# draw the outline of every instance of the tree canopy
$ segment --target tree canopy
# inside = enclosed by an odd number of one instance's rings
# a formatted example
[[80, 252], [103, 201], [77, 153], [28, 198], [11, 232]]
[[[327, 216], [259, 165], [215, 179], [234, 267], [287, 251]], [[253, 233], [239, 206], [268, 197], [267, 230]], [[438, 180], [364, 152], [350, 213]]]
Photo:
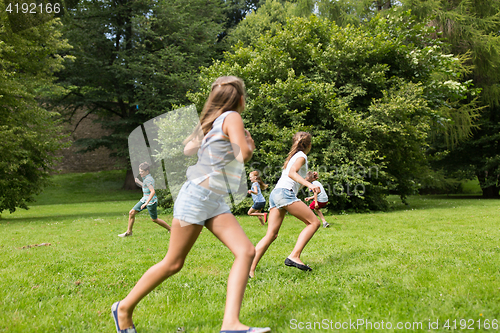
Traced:
[[[463, 0], [443, 1], [430, 1], [412, 0], [403, 2], [407, 8], [411, 8], [414, 13], [423, 20], [430, 20], [430, 24], [434, 25], [449, 44], [448, 50], [452, 53], [458, 55], [469, 55], [467, 63], [471, 69], [464, 78], [472, 81], [476, 87], [481, 89], [478, 102], [482, 109], [470, 139], [462, 142], [440, 156], [436, 165], [448, 171], [468, 178], [477, 177], [483, 192], [483, 197], [500, 197], [500, 53], [500, 1], [467, 1]], [[443, 147], [436, 146], [437, 151], [444, 151]]]
[[474, 114], [474, 106], [456, 108], [458, 103], [475, 91], [468, 82], [460, 82], [463, 68], [460, 59], [444, 53], [440, 42], [429, 37], [433, 29], [413, 21], [407, 12], [398, 19], [379, 16], [362, 26], [341, 28], [331, 22], [315, 17], [289, 19], [286, 24], [266, 33], [246, 46], [240, 43], [221, 61], [202, 71], [202, 91], [189, 96], [201, 109], [212, 81], [220, 75], [237, 75], [245, 81], [249, 100], [243, 117], [258, 146], [250, 167], [263, 171], [266, 181], [273, 183], [281, 172], [281, 167], [290, 146], [293, 133], [302, 129], [313, 133], [313, 149], [310, 155], [310, 166], [321, 174], [333, 194], [331, 202], [338, 208], [350, 207], [380, 209], [386, 208], [385, 195], [395, 189], [403, 199], [417, 188], [418, 179], [429, 169], [425, 153], [432, 131], [454, 131], [446, 126], [456, 113]]
[[[150, 1], [106, 0], [97, 2], [81, 1], [65, 16], [65, 36], [74, 48], [68, 53], [76, 59], [67, 63], [65, 70], [59, 74], [59, 82], [67, 87], [67, 93], [54, 103], [65, 107], [67, 117], [73, 117], [75, 109], [84, 108], [87, 115], [96, 114], [102, 127], [112, 130], [112, 134], [96, 139], [82, 139], [77, 142], [87, 151], [103, 146], [109, 148], [119, 156], [128, 157], [127, 137], [135, 128], [151, 118], [165, 112], [175, 105], [186, 103], [186, 92], [197, 87], [197, 73], [199, 66], [207, 66], [220, 52], [217, 37], [223, 29], [223, 7], [221, 3], [201, 0]], [[130, 171], [126, 188], [136, 188]]]
[[27, 24], [25, 30], [13, 29], [5, 11], [3, 1], [0, 5], [0, 213], [6, 209], [13, 213], [18, 207], [28, 209], [27, 205], [49, 182], [49, 173], [53, 164], [56, 160], [54, 153], [63, 146], [55, 118], [56, 114], [46, 110], [41, 103], [48, 92], [58, 90], [54, 82], [54, 73], [62, 68], [63, 59], [59, 54], [70, 47], [62, 37], [60, 20], [55, 19], [33, 26]]
[[[471, 80], [476, 88], [480, 88], [481, 94], [469, 97], [470, 99], [477, 98], [477, 106], [482, 109], [467, 140], [453, 140], [451, 145], [445, 136], [434, 136], [433, 148], [429, 150], [429, 157], [433, 162], [434, 168], [450, 176], [470, 178], [478, 178], [484, 197], [500, 197], [500, 143], [498, 134], [500, 130], [500, 90], [499, 86], [500, 66], [500, 1], [437, 0], [341, 0], [337, 1], [315, 0], [315, 8], [318, 15], [334, 21], [340, 26], [364, 24], [380, 12], [397, 17], [401, 11], [392, 11], [388, 9], [395, 8], [411, 11], [419, 21], [436, 28], [435, 38], [442, 38], [446, 41], [445, 50], [455, 56], [467, 58], [466, 64], [470, 70], [462, 77], [464, 81]], [[471, 117], [459, 117], [452, 120], [459, 126], [460, 122], [469, 121]]]

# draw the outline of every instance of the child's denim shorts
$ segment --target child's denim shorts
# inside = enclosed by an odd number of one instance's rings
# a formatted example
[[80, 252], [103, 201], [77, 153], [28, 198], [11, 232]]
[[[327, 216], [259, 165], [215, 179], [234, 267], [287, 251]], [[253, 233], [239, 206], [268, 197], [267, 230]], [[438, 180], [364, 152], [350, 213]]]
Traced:
[[174, 208], [173, 217], [181, 221], [193, 224], [204, 225], [211, 218], [226, 213], [231, 213], [230, 209], [225, 200], [225, 196], [214, 192], [201, 186], [195, 184], [191, 181], [186, 181], [179, 192], [176, 200], [174, 204]]
[[260, 210], [264, 208], [265, 208], [266, 203], [265, 201], [263, 202], [254, 202], [254, 203], [251, 208], [255, 209], [256, 210]]
[[275, 188], [271, 193], [269, 199], [269, 209], [271, 209], [275, 207], [279, 209], [283, 207], [287, 206], [297, 201], [301, 201], [296, 196], [293, 190], [284, 188]]

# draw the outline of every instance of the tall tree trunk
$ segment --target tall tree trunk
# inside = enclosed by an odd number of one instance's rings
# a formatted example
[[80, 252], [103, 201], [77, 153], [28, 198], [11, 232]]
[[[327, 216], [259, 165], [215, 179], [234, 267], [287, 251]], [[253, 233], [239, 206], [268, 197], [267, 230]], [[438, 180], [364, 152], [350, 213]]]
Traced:
[[500, 198], [500, 193], [499, 195], [500, 189], [500, 187], [494, 185], [488, 187], [482, 188], [482, 197], [485, 198]]
[[136, 185], [133, 172], [131, 169], [127, 169], [127, 171], [124, 184], [122, 188], [122, 189], [127, 190], [137, 190], [140, 188]]
[[476, 172], [481, 187], [482, 193], [482, 197], [485, 198], [500, 198], [500, 187], [496, 185], [486, 185], [487, 179], [487, 173], [485, 172], [478, 172], [477, 174]]

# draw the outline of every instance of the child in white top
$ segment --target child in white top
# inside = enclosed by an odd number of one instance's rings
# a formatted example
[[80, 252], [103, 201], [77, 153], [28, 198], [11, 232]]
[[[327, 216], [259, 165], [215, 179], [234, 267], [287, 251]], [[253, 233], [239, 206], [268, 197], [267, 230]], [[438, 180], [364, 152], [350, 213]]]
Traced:
[[309, 206], [310, 209], [316, 212], [323, 223], [323, 227], [326, 228], [330, 226], [326, 220], [325, 220], [324, 216], [320, 210], [322, 208], [326, 206], [328, 202], [328, 196], [325, 191], [323, 186], [318, 180], [319, 176], [317, 172], [310, 172], [310, 170], [307, 174], [306, 179], [311, 182], [315, 185], [319, 187], [321, 191], [318, 193], [314, 193], [314, 195], [306, 198], [305, 199], [306, 202], [312, 200], [313, 200]]
[[303, 263], [300, 258], [301, 252], [320, 226], [320, 223], [312, 211], [296, 196], [301, 186], [306, 186], [315, 193], [319, 192], [320, 188], [312, 184], [305, 179], [307, 171], [307, 154], [311, 149], [311, 134], [304, 132], [299, 132], [294, 135], [292, 147], [284, 164], [282, 175], [273, 191], [272, 191], [269, 199], [270, 209], [267, 232], [263, 239], [256, 245], [256, 254], [251, 267], [250, 277], [254, 277], [256, 266], [270, 245], [276, 238], [287, 211], [307, 225], [300, 234], [298, 238], [295, 246], [291, 253], [285, 260], [285, 265], [297, 268], [306, 271], [313, 270]]

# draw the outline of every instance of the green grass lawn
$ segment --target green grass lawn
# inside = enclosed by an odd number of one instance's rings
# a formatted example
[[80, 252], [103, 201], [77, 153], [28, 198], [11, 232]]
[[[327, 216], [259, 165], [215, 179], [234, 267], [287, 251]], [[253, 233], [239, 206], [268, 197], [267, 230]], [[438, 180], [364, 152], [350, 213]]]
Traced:
[[[307, 273], [284, 266], [283, 261], [292, 249], [303, 224], [293, 217], [286, 217], [278, 238], [260, 262], [255, 279], [249, 281], [241, 313], [241, 322], [255, 326], [271, 326], [274, 332], [379, 331], [424, 331], [435, 332], [483, 330], [485, 322], [491, 325], [500, 320], [500, 246], [499, 201], [439, 196], [409, 198], [410, 207], [397, 203], [391, 212], [364, 214], [328, 215], [329, 229], [320, 229], [305, 249], [301, 259], [315, 269]], [[123, 239], [116, 236], [126, 230], [127, 214], [141, 194], [119, 191], [120, 173], [108, 174], [64, 175], [56, 177], [61, 187], [47, 190], [28, 211], [20, 210], [13, 214], [3, 213], [0, 222], [0, 332], [115, 332], [110, 310], [111, 304], [124, 297], [148, 268], [163, 258], [171, 235], [150, 220], [146, 212], [138, 215], [133, 237]], [[206, 228], [189, 255], [183, 270], [160, 286], [140, 303], [133, 317], [139, 333], [176, 332], [179, 326], [187, 332], [219, 332], [224, 309], [226, 280], [232, 261], [232, 255]], [[257, 243], [267, 230], [254, 218], [241, 215], [238, 219], [252, 242]], [[105, 179], [118, 187], [108, 192], [95, 179]], [[50, 242], [50, 246], [22, 248], [26, 246]], [[405, 324], [412, 329], [395, 329], [398, 323]], [[66, 186], [72, 182], [75, 187], [73, 191]], [[172, 216], [160, 215], [167, 222]], [[443, 328], [447, 320], [450, 329]]]

